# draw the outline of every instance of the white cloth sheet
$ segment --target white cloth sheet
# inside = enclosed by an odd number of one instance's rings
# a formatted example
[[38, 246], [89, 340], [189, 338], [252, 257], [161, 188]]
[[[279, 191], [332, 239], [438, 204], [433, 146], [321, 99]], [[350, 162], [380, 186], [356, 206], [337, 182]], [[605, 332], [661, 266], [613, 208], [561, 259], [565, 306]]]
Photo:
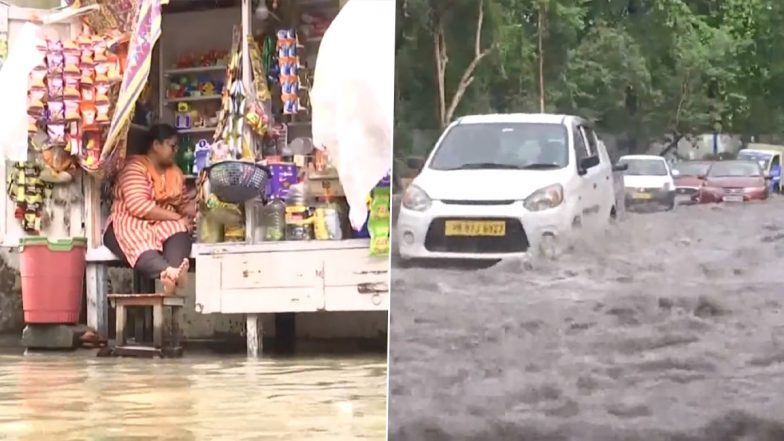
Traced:
[[373, 187], [391, 170], [393, 137], [395, 29], [395, 0], [350, 0], [341, 10], [326, 32], [321, 43], [315, 68], [313, 88], [311, 94], [314, 145], [327, 151], [333, 164], [337, 170], [350, 208], [349, 218], [354, 229], [360, 229], [367, 218], [367, 196]]
[[31, 23], [25, 23], [19, 33], [15, 35], [7, 57], [0, 71], [0, 117], [4, 128], [0, 133], [0, 147], [6, 160], [18, 162], [27, 161], [28, 145], [27, 97], [31, 71], [43, 61], [44, 53], [37, 49], [37, 35], [39, 27]]

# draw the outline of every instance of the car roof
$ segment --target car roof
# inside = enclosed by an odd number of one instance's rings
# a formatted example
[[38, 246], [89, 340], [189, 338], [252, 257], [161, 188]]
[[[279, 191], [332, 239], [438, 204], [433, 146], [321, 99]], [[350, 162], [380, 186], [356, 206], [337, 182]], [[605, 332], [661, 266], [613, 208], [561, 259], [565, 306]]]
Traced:
[[565, 124], [579, 118], [575, 116], [561, 114], [533, 113], [508, 113], [506, 114], [495, 114], [469, 115], [461, 117], [456, 121], [456, 124], [506, 123], [531, 123], [554, 124]]
[[725, 163], [730, 163], [730, 164], [734, 163], [737, 164], [742, 163], [746, 163], [753, 164], [759, 166], [759, 164], [755, 161], [751, 160], [739, 159], [732, 159], [730, 160], [714, 161], [713, 165]]
[[620, 160], [621, 159], [644, 160], [658, 160], [665, 161], [665, 158], [662, 157], [657, 155], [646, 155], [640, 154], [638, 155], [627, 155], [621, 156]]
[[772, 154], [780, 154], [781, 152], [782, 151], [764, 149], [758, 148], [747, 148], [739, 150], [739, 153], [742, 152], [762, 153], [774, 155]]

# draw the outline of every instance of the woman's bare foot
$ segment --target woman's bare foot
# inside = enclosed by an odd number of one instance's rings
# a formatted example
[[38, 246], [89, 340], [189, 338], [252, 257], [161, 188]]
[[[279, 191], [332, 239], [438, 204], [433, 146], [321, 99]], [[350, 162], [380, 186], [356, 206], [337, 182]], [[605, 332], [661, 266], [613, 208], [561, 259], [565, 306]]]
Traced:
[[187, 284], [188, 275], [189, 269], [189, 259], [185, 258], [182, 262], [178, 268], [179, 273], [176, 281], [176, 285], [178, 289], [184, 289]]
[[179, 268], [170, 267], [165, 270], [161, 272], [160, 277], [163, 287], [164, 294], [171, 295], [175, 293], [177, 288], [177, 280], [179, 273]]

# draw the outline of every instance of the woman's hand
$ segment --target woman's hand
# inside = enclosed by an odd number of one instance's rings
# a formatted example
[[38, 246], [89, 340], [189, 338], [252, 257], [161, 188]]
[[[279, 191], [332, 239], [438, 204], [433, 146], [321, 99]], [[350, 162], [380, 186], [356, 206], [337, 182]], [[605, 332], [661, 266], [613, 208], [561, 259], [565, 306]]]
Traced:
[[189, 216], [182, 215], [178, 220], [179, 223], [186, 228], [187, 231], [193, 231], [195, 225], [194, 224], [194, 218], [193, 218]]
[[186, 203], [180, 210], [183, 215], [188, 217], [194, 219], [197, 217], [198, 211], [195, 203]]

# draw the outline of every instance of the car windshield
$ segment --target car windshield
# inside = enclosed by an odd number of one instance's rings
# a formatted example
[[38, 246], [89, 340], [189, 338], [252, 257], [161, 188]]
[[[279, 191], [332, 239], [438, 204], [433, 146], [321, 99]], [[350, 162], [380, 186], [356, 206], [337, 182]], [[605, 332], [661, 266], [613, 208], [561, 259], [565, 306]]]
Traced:
[[713, 177], [758, 177], [762, 176], [762, 172], [759, 166], [756, 162], [748, 161], [721, 161], [713, 164], [710, 168], [708, 176]]
[[628, 165], [628, 167], [624, 173], [627, 175], [638, 176], [666, 176], [668, 173], [664, 160], [656, 159], [625, 158], [621, 158], [619, 163]]
[[758, 152], [746, 150], [742, 150], [737, 154], [737, 159], [741, 160], [752, 161], [756, 162], [765, 170], [767, 169], [770, 162], [773, 156], [772, 154], [763, 152]]
[[439, 145], [430, 163], [430, 168], [437, 170], [485, 169], [529, 169], [536, 170], [559, 169], [565, 167], [569, 162], [568, 138], [565, 126], [559, 124], [529, 123], [479, 123], [475, 124], [461, 124], [454, 126], [448, 131]]
[[683, 162], [675, 165], [674, 169], [678, 171], [679, 176], [706, 176], [710, 167], [710, 163], [696, 162]]

